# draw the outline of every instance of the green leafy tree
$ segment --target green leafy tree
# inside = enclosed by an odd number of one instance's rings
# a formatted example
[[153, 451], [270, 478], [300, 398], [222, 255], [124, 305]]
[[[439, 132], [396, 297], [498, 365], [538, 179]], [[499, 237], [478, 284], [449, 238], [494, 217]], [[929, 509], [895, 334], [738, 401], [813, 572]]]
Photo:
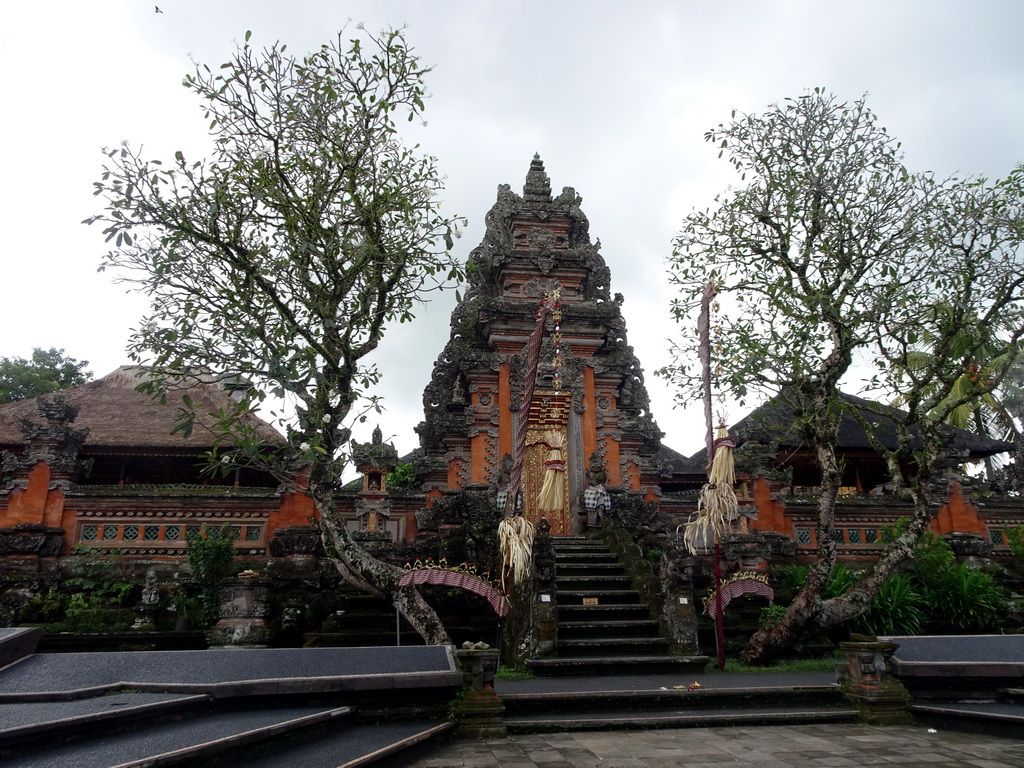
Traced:
[[[127, 144], [107, 152], [108, 162], [94, 192], [106, 203], [104, 211], [86, 222], [101, 224], [114, 249], [102, 263], [151, 298], [150, 313], [130, 340], [130, 355], [162, 377], [154, 390], [182, 385], [184, 370], [201, 370], [206, 378], [249, 382], [248, 394], [233, 412], [217, 414], [224, 447], [218, 466], [257, 465], [293, 481], [301, 468], [319, 513], [326, 547], [347, 582], [392, 602], [429, 643], [447, 642], [446, 631], [413, 587], [399, 587], [400, 570], [373, 558], [354, 541], [335, 511], [334, 494], [340, 483], [353, 421], [375, 402], [366, 399], [379, 374], [366, 358], [378, 347], [388, 322], [406, 322], [429, 293], [462, 276], [450, 250], [460, 221], [441, 214], [437, 200], [442, 184], [433, 159], [402, 143], [395, 120], [419, 118], [423, 109], [425, 69], [399, 30], [374, 35], [362, 31], [349, 41], [344, 34], [303, 58], [292, 57], [280, 43], [258, 51], [249, 45], [249, 33], [229, 61], [216, 70], [198, 64], [183, 85], [199, 98], [214, 144], [208, 159], [192, 160], [179, 151], [169, 163], [148, 159]], [[287, 449], [270, 451], [244, 430], [240, 418], [267, 398], [288, 404]], [[181, 426], [187, 431], [195, 414], [186, 413]]]
[[38, 396], [85, 383], [92, 379], [92, 374], [87, 369], [88, 361], [78, 361], [71, 357], [65, 355], [63, 349], [52, 348], [48, 350], [34, 348], [30, 359], [11, 357], [0, 358], [0, 404]]
[[186, 536], [186, 550], [192, 578], [198, 588], [202, 603], [202, 613], [205, 624], [210, 626], [217, 622], [220, 616], [222, 582], [227, 575], [234, 559], [234, 543], [229, 526], [225, 524], [216, 529], [209, 529], [204, 524], [199, 531], [190, 531]]
[[[949, 432], [942, 424], [953, 410], [997, 388], [1006, 374], [1006, 365], [991, 371], [971, 394], [952, 394], [965, 359], [980, 358], [983, 344], [996, 340], [1010, 362], [1018, 354], [1024, 326], [1024, 276], [1021, 172], [995, 184], [978, 179], [938, 181], [903, 167], [899, 143], [886, 132], [863, 100], [845, 104], [820, 88], [755, 115], [739, 115], [705, 135], [738, 171], [739, 186], [720, 195], [712, 208], [688, 215], [676, 240], [669, 275], [681, 292], [672, 309], [680, 322], [691, 324], [705, 286], [714, 282], [728, 310], [721, 319], [722, 353], [716, 358], [718, 387], [742, 401], [752, 396], [778, 395], [793, 413], [793, 430], [816, 458], [821, 477], [817, 514], [817, 560], [781, 622], [754, 634], [743, 654], [747, 660], [758, 661], [804, 637], [853, 620], [865, 612], [881, 585], [910, 554], [936, 508], [931, 483], [946, 484], [939, 472], [947, 455]], [[889, 544], [873, 567], [837, 597], [824, 594], [836, 567], [835, 508], [843, 471], [837, 456], [838, 425], [844, 413], [858, 421], [888, 464], [893, 482], [910, 491], [914, 510], [906, 529]], [[840, 396], [840, 384], [850, 380], [855, 360], [874, 366], [870, 384], [873, 396], [891, 402], [902, 393], [904, 411], [857, 407]], [[694, 369], [696, 339], [687, 338], [678, 346], [676, 363], [662, 372], [678, 384], [684, 401], [699, 396], [699, 372]], [[913, 352], [928, 338], [932, 359], [924, 366], [912, 365]], [[882, 443], [874, 425], [881, 419], [891, 423], [894, 441]]]
[[[1021, 435], [1014, 416], [1004, 403], [1002, 393], [1008, 391], [1011, 407], [1013, 403], [1013, 378], [1015, 366], [1011, 357], [1013, 353], [983, 336], [987, 329], [976, 329], [977, 318], [972, 317], [967, 319], [949, 342], [949, 353], [954, 356], [961, 347], [965, 353], [961, 363], [962, 373], [954, 380], [943, 398], [935, 407], [930, 415], [944, 414], [944, 421], [958, 428], [1006, 440], [1019, 439]], [[929, 346], [934, 340], [926, 336], [922, 345], [908, 354], [908, 364], [917, 369], [925, 368], [933, 362]], [[995, 372], [1005, 372], [1003, 383], [998, 392], [990, 388], [988, 379]], [[984, 459], [987, 479], [993, 479], [993, 462], [989, 456]], [[935, 307], [938, 312], [948, 311], [948, 307]], [[949, 401], [955, 403], [951, 409], [944, 408]], [[900, 396], [896, 404], [903, 402]]]

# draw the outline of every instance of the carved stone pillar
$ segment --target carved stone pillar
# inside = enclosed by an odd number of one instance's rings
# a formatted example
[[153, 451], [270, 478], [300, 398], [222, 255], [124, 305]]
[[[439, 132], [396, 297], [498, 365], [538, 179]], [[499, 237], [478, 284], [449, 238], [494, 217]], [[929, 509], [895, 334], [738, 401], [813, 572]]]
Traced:
[[913, 719], [908, 710], [911, 700], [910, 694], [899, 680], [889, 674], [891, 657], [900, 645], [896, 643], [870, 642], [842, 642], [839, 647], [847, 654], [847, 677], [843, 684], [844, 695], [858, 708], [861, 723], [875, 725], [913, 724]]
[[503, 720], [505, 708], [493, 689], [494, 676], [497, 671], [499, 655], [497, 650], [456, 650], [456, 659], [463, 674], [468, 690], [454, 705], [453, 712], [458, 723], [457, 730], [459, 736], [469, 738], [499, 738], [508, 735]]

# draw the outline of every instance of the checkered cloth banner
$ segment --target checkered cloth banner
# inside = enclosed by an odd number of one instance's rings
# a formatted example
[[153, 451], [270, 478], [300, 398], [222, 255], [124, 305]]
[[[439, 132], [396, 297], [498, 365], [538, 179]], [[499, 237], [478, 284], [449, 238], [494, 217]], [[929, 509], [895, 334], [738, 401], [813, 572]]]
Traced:
[[585, 489], [584, 494], [584, 507], [589, 510], [595, 509], [599, 507], [606, 511], [611, 510], [611, 498], [603, 486], [592, 486]]
[[498, 616], [503, 618], [509, 611], [509, 604], [503, 595], [487, 582], [480, 578], [464, 572], [448, 570], [441, 568], [426, 568], [408, 571], [400, 578], [399, 585], [404, 586], [412, 584], [429, 584], [459, 588], [481, 596], [487, 601]]
[[[736, 597], [746, 594], [756, 594], [773, 601], [774, 595], [773, 589], [768, 585], [756, 579], [737, 579], [726, 584], [721, 587], [721, 599], [722, 611]], [[707, 613], [714, 618], [718, 617], [716, 601], [713, 595], [707, 599]]]
[[[535, 387], [537, 370], [545, 320], [550, 309], [554, 307], [554, 300], [546, 297], [537, 313], [535, 326], [526, 344], [526, 367], [523, 396], [517, 413], [513, 464], [510, 476], [509, 490], [512, 500], [516, 497], [520, 489], [526, 449], [526, 437], [530, 412], [530, 405]], [[505, 515], [511, 514], [511, 502], [506, 500]]]

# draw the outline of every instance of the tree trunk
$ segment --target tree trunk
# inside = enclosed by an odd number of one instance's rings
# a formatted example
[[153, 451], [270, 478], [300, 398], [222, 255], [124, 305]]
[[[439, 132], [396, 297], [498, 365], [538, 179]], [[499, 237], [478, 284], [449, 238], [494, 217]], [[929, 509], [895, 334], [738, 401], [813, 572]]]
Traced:
[[[828, 630], [858, 617], [866, 610], [882, 585], [899, 566], [913, 555], [914, 547], [931, 522], [931, 512], [924, 490], [929, 474], [926, 470], [918, 473], [913, 487], [914, 507], [911, 521], [901, 536], [889, 544], [870, 570], [841, 596], [821, 601], [821, 593], [828, 584], [836, 562], [836, 543], [832, 538], [836, 497], [839, 486], [839, 481], [822, 486], [822, 495], [819, 501], [818, 558], [803, 587], [787, 610], [782, 622], [774, 628], [760, 630], [751, 637], [740, 657], [748, 663], [764, 663], [779, 652], [808, 636]], [[931, 455], [929, 463], [934, 463], [937, 456]], [[820, 538], [827, 533], [827, 541]]]
[[355, 541], [338, 516], [334, 506], [333, 493], [311, 480], [310, 492], [319, 513], [323, 540], [327, 552], [335, 566], [347, 582], [368, 593], [393, 603], [403, 617], [429, 645], [451, 645], [451, 639], [433, 608], [426, 602], [414, 586], [400, 587], [398, 583], [403, 573], [400, 569], [379, 560], [368, 553]]

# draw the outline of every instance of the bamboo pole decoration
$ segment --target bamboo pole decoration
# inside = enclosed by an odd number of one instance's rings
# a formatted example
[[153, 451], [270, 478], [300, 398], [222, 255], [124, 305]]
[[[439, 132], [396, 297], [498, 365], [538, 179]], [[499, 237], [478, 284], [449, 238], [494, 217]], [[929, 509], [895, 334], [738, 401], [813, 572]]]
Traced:
[[713, 281], [707, 283], [703, 289], [697, 325], [699, 346], [698, 353], [702, 367], [702, 386], [706, 434], [707, 469], [710, 472], [714, 456], [711, 376], [710, 310], [711, 304], [716, 294], [715, 287]]

